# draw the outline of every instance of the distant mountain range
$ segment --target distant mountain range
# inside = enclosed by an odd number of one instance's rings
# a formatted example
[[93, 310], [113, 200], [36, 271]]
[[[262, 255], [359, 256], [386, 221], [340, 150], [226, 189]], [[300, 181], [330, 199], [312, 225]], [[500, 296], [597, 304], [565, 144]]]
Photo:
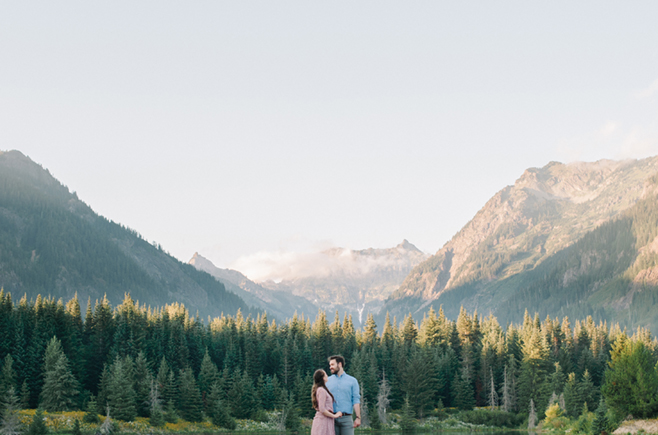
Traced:
[[598, 320], [616, 321], [631, 327], [642, 325], [658, 330], [658, 310], [654, 309], [658, 296], [658, 176], [658, 157], [640, 160], [563, 164], [553, 162], [542, 168], [528, 169], [514, 184], [501, 190], [437, 253], [415, 267], [396, 292], [389, 297], [380, 313], [380, 318], [387, 312], [399, 317], [411, 313], [420, 319], [429, 307], [442, 308], [448, 317], [455, 318], [461, 306], [485, 315], [491, 312], [501, 321], [520, 321], [525, 310], [551, 316], [570, 316], [576, 318], [591, 315]]
[[127, 291], [144, 305], [157, 306], [179, 302], [203, 317], [234, 313], [239, 309], [246, 314], [268, 313], [282, 321], [296, 313], [314, 316], [318, 309], [352, 315], [358, 327], [369, 313], [376, 313], [380, 326], [387, 312], [401, 320], [408, 312], [420, 320], [430, 307], [443, 309], [448, 318], [456, 318], [461, 306], [470, 311], [476, 309], [481, 315], [494, 314], [502, 323], [521, 320], [525, 310], [542, 315], [579, 318], [589, 315], [630, 327], [647, 326], [658, 331], [658, 169], [658, 157], [639, 160], [564, 164], [552, 162], [544, 167], [528, 169], [514, 184], [499, 191], [461, 230], [435, 254], [430, 257], [405, 240], [395, 248], [356, 250], [335, 247], [302, 260], [314, 267], [280, 281], [255, 282], [236, 271], [218, 268], [197, 253], [186, 265], [144, 239], [137, 233], [98, 215], [45, 170], [18, 151], [0, 152], [0, 287], [15, 297], [43, 295], [67, 300], [77, 293], [83, 305], [89, 297], [93, 302], [106, 294], [113, 304], [121, 303]]
[[250, 280], [240, 272], [234, 270], [218, 268], [209, 260], [200, 255], [196, 252], [188, 263], [197, 269], [208, 273], [224, 284], [227, 290], [236, 294], [248, 304], [265, 312], [281, 320], [292, 318], [295, 313], [303, 314], [307, 317], [314, 316], [319, 311], [317, 306], [305, 298], [283, 291], [275, 291], [266, 288]]
[[[258, 283], [251, 281], [239, 272], [217, 268], [206, 259], [196, 254], [190, 261], [194, 266], [211, 274], [224, 283], [229, 290], [233, 291], [255, 307], [261, 308], [275, 315], [287, 318], [295, 312], [315, 315], [319, 307], [331, 314], [337, 311], [341, 317], [346, 313], [352, 316], [356, 327], [365, 319], [368, 313], [378, 313], [386, 298], [397, 289], [413, 267], [429, 256], [405, 240], [394, 248], [355, 250], [344, 248], [335, 248], [307, 255], [311, 258], [300, 258], [299, 262], [305, 264], [313, 264], [312, 268], [294, 268], [305, 271], [298, 277], [275, 282], [270, 280]], [[311, 314], [308, 310], [315, 310]]]
[[222, 313], [233, 314], [239, 309], [245, 314], [256, 313], [242, 300], [209, 275], [179, 261], [146, 241], [137, 233], [98, 215], [39, 165], [17, 151], [0, 152], [0, 286], [14, 298], [26, 296], [33, 299], [39, 294], [69, 300], [77, 293], [84, 311], [88, 297], [93, 302], [106, 294], [110, 302], [116, 305], [122, 301], [126, 291], [143, 305], [154, 307], [175, 303], [183, 303], [193, 316], [197, 312], [202, 316], [218, 316]]

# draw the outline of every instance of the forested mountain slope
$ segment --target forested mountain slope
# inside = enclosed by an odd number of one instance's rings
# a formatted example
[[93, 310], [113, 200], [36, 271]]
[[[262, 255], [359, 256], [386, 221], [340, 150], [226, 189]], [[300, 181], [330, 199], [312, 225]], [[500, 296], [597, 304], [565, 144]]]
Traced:
[[70, 299], [77, 293], [84, 306], [88, 298], [92, 300], [101, 299], [106, 292], [110, 303], [117, 304], [123, 300], [125, 291], [131, 293], [133, 298], [153, 307], [175, 302], [183, 303], [193, 315], [197, 311], [202, 316], [234, 313], [239, 309], [246, 313], [251, 310], [239, 297], [225, 290], [224, 286], [209, 275], [181, 262], [144, 240], [136, 233], [98, 215], [39, 165], [17, 151], [0, 152], [0, 286], [18, 298], [25, 294], [31, 299], [39, 294]]
[[525, 309], [545, 315], [593, 316], [597, 319], [615, 320], [624, 325], [658, 327], [658, 317], [651, 314], [658, 277], [655, 260], [658, 224], [656, 174], [658, 170], [658, 157], [638, 161], [582, 163], [569, 164], [551, 163], [543, 168], [528, 169], [514, 186], [508, 186], [496, 194], [457, 235], [432, 257], [415, 268], [402, 285], [389, 299], [381, 313], [388, 311], [399, 316], [410, 311], [418, 316], [430, 306], [442, 307], [449, 317], [456, 317], [461, 306], [485, 313], [492, 312], [503, 322], [520, 320]]

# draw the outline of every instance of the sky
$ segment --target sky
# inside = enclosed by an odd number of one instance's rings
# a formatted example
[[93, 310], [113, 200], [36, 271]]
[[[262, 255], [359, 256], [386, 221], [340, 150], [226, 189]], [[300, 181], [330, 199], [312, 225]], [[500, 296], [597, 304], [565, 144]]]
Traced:
[[497, 191], [515, 182], [527, 168], [559, 162], [644, 158], [658, 153], [658, 1], [455, 2], [309, 1], [94, 1], [41, 2], [0, 0], [0, 150], [19, 150], [44, 167], [98, 213], [133, 229], [186, 263], [196, 251], [222, 268], [238, 265], [251, 277], [262, 276], [262, 261], [289, 263], [297, 254], [338, 246], [356, 249], [394, 247], [405, 238], [425, 252], [434, 253], [456, 234]]

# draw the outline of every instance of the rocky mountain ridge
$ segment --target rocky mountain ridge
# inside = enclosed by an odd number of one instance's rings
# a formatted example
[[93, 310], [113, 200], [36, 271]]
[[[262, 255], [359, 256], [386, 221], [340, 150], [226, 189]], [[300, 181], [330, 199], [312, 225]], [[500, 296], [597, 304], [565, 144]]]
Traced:
[[400, 244], [392, 248], [354, 250], [347, 248], [334, 248], [321, 252], [321, 262], [325, 262], [327, 266], [320, 272], [293, 279], [285, 279], [279, 282], [268, 281], [260, 283], [263, 287], [276, 291], [285, 291], [305, 298], [314, 304], [330, 312], [348, 313], [353, 316], [355, 325], [360, 325], [366, 318], [368, 313], [377, 313], [388, 296], [397, 289], [414, 266], [425, 260], [429, 256], [404, 239]]
[[658, 171], [658, 157], [618, 162], [605, 160], [593, 163], [564, 164], [552, 162], [542, 168], [529, 168], [513, 185], [504, 188], [491, 198], [472, 220], [434, 255], [414, 268], [397, 291], [387, 300], [380, 315], [388, 311], [398, 316], [411, 312], [419, 316], [430, 306], [441, 306], [455, 316], [462, 304], [471, 309], [495, 312], [509, 298], [514, 298], [529, 273], [605, 224], [614, 220], [643, 200], [656, 194], [656, 185], [650, 181]]

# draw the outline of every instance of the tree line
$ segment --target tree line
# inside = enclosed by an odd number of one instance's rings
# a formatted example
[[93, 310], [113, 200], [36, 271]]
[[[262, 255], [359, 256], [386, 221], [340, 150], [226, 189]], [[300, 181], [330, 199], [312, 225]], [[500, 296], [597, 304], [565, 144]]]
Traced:
[[523, 322], [502, 327], [493, 315], [484, 317], [461, 310], [455, 321], [430, 308], [420, 323], [410, 315], [399, 321], [388, 316], [380, 329], [371, 314], [362, 329], [356, 330], [350, 316], [329, 320], [322, 310], [313, 319], [300, 315], [280, 324], [264, 315], [244, 317], [241, 313], [204, 320], [190, 317], [185, 307], [177, 303], [158, 309], [147, 308], [126, 295], [123, 303], [113, 308], [105, 298], [87, 306], [84, 318], [77, 296], [66, 302], [38, 296], [34, 302], [23, 298], [15, 304], [10, 294], [0, 291], [0, 395], [20, 407], [59, 411], [82, 409], [93, 415], [111, 413], [113, 418], [130, 421], [138, 416], [149, 417], [155, 425], [177, 417], [196, 422], [210, 416], [216, 424], [230, 427], [233, 418], [261, 418], [264, 411], [285, 409], [290, 416], [313, 416], [310, 397], [313, 371], [328, 367], [327, 356], [340, 353], [347, 358], [346, 371], [360, 381], [363, 407], [373, 427], [382, 422], [388, 409], [410, 408], [419, 418], [436, 408], [451, 407], [467, 410], [477, 406], [489, 406], [509, 413], [542, 415], [548, 407], [559, 401], [568, 416], [577, 418], [586, 408], [595, 409], [602, 399], [620, 416], [650, 417], [658, 413], [658, 345], [647, 330], [640, 329], [631, 336], [617, 325], [595, 324], [591, 317], [572, 324], [568, 318], [541, 320], [526, 313]]

